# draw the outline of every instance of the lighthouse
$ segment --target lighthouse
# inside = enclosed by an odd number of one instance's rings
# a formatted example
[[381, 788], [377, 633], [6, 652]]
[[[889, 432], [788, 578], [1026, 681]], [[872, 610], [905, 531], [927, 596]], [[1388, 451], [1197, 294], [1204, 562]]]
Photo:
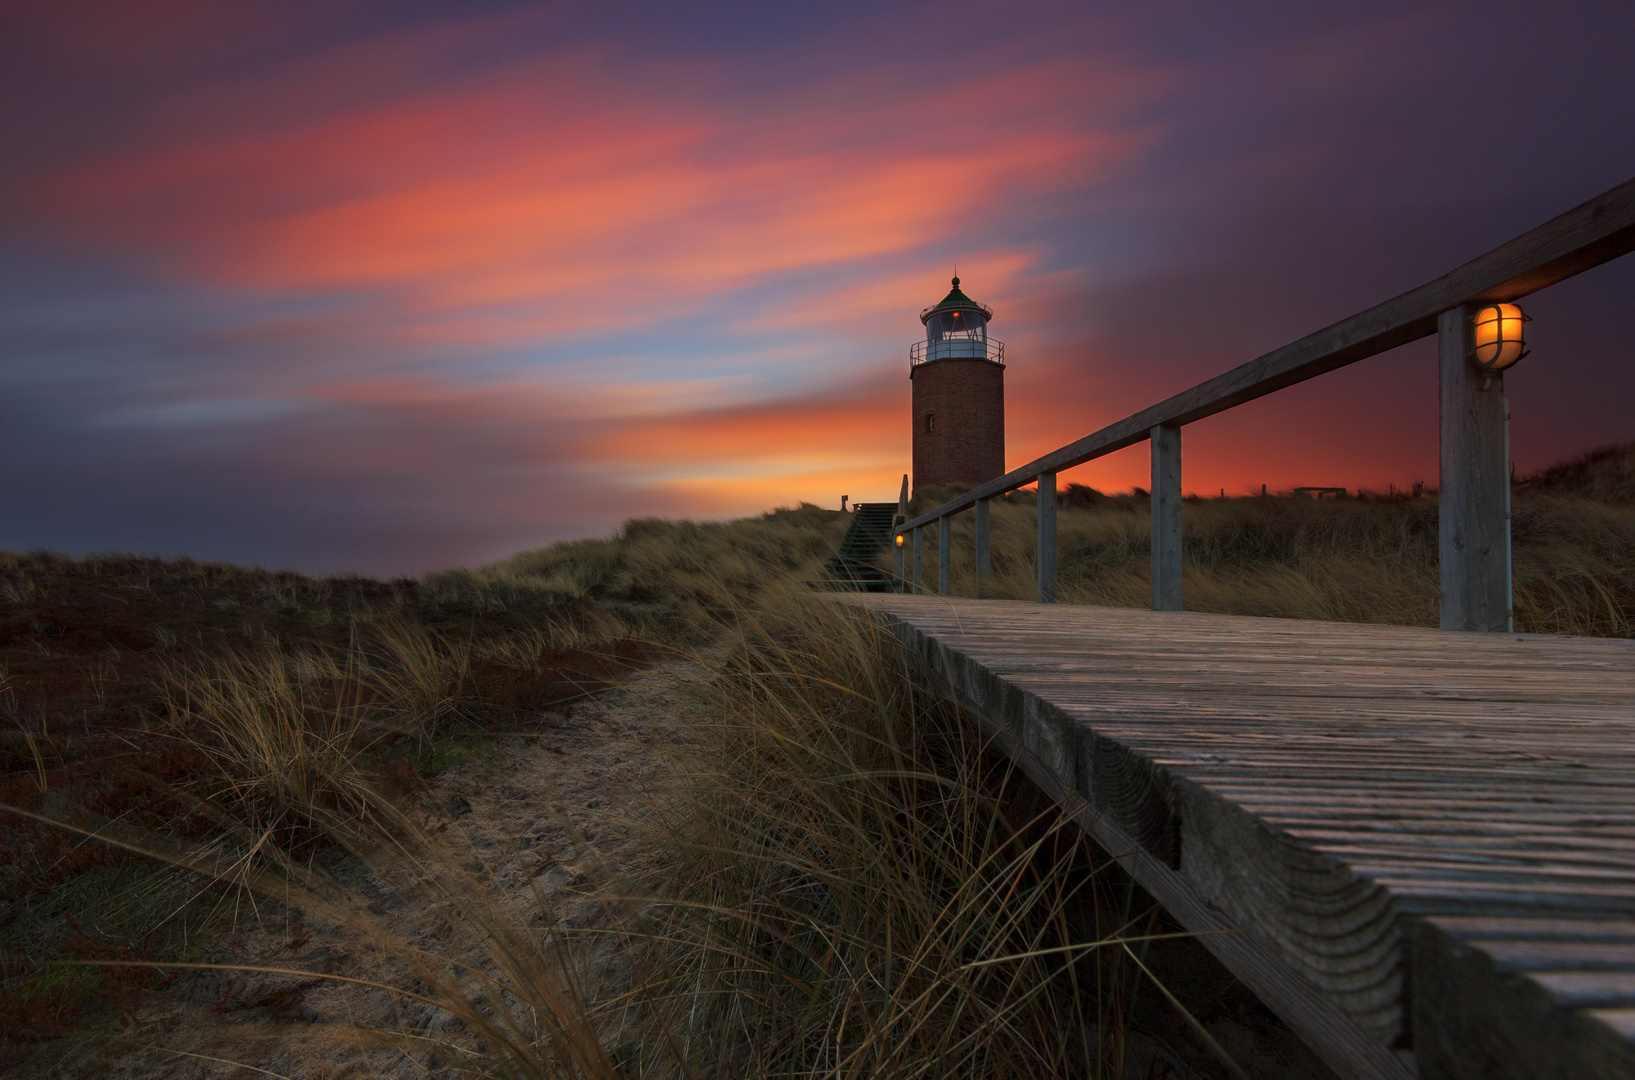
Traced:
[[969, 488], [1004, 474], [1004, 374], [1003, 343], [989, 339], [988, 326], [994, 316], [991, 309], [970, 299], [960, 289], [960, 277], [954, 276], [951, 291], [939, 303], [920, 312], [926, 336], [910, 348], [913, 411], [913, 486], [916, 493], [929, 487], [956, 485]]

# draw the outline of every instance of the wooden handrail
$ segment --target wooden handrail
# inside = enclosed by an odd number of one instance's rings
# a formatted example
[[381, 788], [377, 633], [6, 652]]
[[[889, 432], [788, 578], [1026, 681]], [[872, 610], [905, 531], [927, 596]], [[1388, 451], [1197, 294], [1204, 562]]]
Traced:
[[896, 527], [904, 533], [1036, 481], [1041, 475], [1057, 473], [1148, 439], [1155, 427], [1178, 427], [1437, 332], [1439, 315], [1467, 303], [1516, 300], [1635, 250], [1635, 179], [1631, 179], [1432, 281], [1275, 350], [1047, 454]]

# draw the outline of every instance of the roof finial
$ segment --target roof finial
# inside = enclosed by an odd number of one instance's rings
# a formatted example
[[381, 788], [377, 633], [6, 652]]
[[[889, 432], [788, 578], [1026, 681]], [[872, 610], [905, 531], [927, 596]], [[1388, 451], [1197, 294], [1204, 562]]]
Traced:
[[954, 275], [951, 283], [954, 288], [958, 288], [960, 281], [958, 274], [957, 264], [954, 265]]

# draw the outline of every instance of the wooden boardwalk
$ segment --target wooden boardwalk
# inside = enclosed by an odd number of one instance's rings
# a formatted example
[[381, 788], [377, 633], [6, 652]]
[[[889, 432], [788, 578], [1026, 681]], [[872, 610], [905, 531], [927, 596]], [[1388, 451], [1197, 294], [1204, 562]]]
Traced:
[[840, 598], [883, 613], [896, 633], [940, 672], [1049, 794], [1083, 798], [1082, 822], [1184, 926], [1209, 933], [1201, 939], [1343, 1077], [1635, 1077], [1635, 641], [1493, 634], [925, 596], [849, 594]]

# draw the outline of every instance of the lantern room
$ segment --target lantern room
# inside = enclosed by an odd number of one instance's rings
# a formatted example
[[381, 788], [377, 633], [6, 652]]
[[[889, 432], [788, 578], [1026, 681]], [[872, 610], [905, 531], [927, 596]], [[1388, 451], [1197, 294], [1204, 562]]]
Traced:
[[993, 316], [992, 309], [971, 299], [960, 290], [960, 279], [956, 276], [952, 278], [952, 289], [943, 300], [920, 313], [920, 318], [926, 329], [925, 341], [916, 345], [911, 358], [914, 364], [949, 358], [969, 358], [986, 359], [1002, 363], [1002, 345], [991, 343], [998, 348], [991, 348], [986, 329]]

